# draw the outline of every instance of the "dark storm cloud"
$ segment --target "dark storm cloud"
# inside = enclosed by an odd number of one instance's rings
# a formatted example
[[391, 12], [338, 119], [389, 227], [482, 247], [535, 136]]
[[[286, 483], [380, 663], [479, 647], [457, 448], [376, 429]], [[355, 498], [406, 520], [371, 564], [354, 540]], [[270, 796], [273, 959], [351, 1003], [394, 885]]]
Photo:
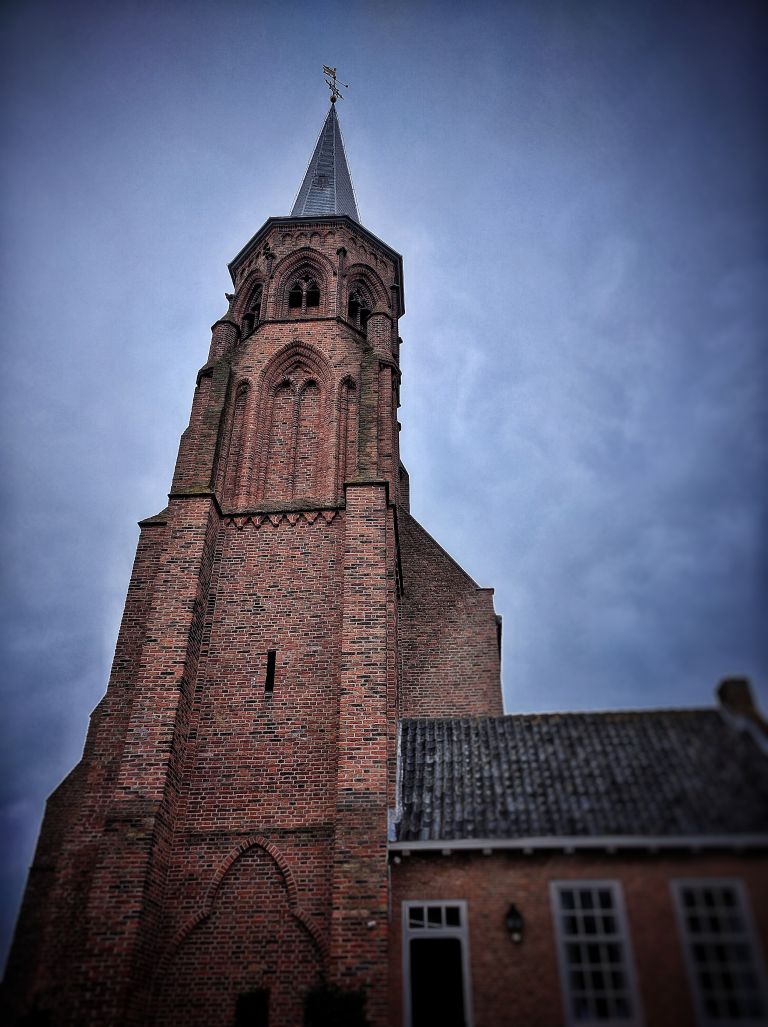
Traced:
[[765, 22], [752, 4], [605, 3], [439, 4], [205, 4], [24, 4], [6, 14], [3, 305], [4, 327], [4, 572], [3, 917], [9, 930], [45, 797], [78, 759], [88, 716], [105, 686], [140, 519], [162, 508], [209, 326], [222, 313], [226, 263], [267, 217], [288, 210], [324, 114], [320, 66], [335, 63], [353, 86], [340, 114], [362, 219], [405, 257], [402, 442], [417, 517], [482, 585], [493, 585], [505, 623], [504, 675], [507, 710], [706, 704], [719, 676], [749, 672], [768, 703], [768, 655], [760, 618], [765, 608], [765, 332], [768, 283], [762, 189], [766, 173]]

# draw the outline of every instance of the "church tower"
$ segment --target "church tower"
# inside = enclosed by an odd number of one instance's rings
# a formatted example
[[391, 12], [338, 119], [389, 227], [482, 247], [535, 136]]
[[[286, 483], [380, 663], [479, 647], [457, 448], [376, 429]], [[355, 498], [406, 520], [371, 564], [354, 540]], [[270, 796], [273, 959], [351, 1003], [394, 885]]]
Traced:
[[348, 1008], [361, 1003], [372, 1027], [389, 1024], [391, 912], [387, 864], [388, 822], [394, 821], [399, 717], [500, 714], [498, 629], [490, 590], [480, 589], [408, 514], [408, 477], [399, 460], [399, 318], [404, 312], [402, 259], [360, 222], [335, 107], [332, 102], [290, 216], [270, 217], [228, 266], [234, 286], [227, 311], [214, 325], [208, 359], [197, 375], [189, 425], [183, 433], [167, 507], [143, 522], [108, 690], [93, 713], [82, 760], [50, 797], [6, 977], [18, 1022], [63, 1025], [301, 1025], [314, 996], [346, 994]]

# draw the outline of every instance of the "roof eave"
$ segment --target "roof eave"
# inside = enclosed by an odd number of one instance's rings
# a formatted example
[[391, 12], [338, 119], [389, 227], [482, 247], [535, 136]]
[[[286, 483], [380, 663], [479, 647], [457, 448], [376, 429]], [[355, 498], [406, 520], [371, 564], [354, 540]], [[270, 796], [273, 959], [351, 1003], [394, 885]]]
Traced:
[[703, 849], [725, 849], [736, 850], [768, 848], [768, 834], [764, 833], [742, 834], [660, 835], [543, 836], [519, 838], [453, 838], [405, 841], [389, 841], [388, 846], [389, 852], [407, 854], [415, 852], [440, 851], [446, 854], [461, 851], [477, 851], [516, 850], [527, 852], [542, 850], [560, 850], [570, 852], [578, 850], [638, 850], [655, 851], [661, 849], [684, 849], [696, 851]]

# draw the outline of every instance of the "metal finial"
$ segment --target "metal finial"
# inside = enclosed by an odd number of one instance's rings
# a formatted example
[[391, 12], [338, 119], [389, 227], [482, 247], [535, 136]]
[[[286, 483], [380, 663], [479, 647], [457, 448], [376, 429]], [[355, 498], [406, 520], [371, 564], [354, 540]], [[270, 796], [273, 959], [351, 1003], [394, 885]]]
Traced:
[[348, 84], [341, 82], [337, 82], [337, 75], [336, 68], [332, 68], [327, 66], [323, 66], [323, 71], [325, 76], [325, 80], [331, 92], [330, 102], [334, 105], [339, 98], [343, 99], [343, 95], [338, 87], [348, 88]]

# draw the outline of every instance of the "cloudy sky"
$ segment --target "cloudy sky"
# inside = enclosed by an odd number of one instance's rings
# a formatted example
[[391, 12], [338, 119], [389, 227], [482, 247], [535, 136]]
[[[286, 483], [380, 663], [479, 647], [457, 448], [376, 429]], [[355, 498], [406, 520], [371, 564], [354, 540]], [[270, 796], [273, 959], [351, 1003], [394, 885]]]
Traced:
[[162, 508], [211, 323], [225, 311], [226, 264], [268, 216], [288, 213], [328, 106], [320, 66], [330, 62], [351, 86], [339, 112], [363, 223], [405, 258], [402, 442], [416, 516], [482, 585], [493, 585], [504, 622], [504, 686], [507, 711], [709, 704], [720, 676], [747, 673], [768, 707], [765, 516], [768, 263], [763, 201], [766, 176], [766, 24], [753, 2], [417, 2], [112, 1], [107, 4], [29, 1], [5, 6], [2, 300], [4, 458], [2, 840], [3, 930], [9, 933], [46, 797], [79, 757], [89, 714], [105, 687], [137, 536], [136, 521]]

